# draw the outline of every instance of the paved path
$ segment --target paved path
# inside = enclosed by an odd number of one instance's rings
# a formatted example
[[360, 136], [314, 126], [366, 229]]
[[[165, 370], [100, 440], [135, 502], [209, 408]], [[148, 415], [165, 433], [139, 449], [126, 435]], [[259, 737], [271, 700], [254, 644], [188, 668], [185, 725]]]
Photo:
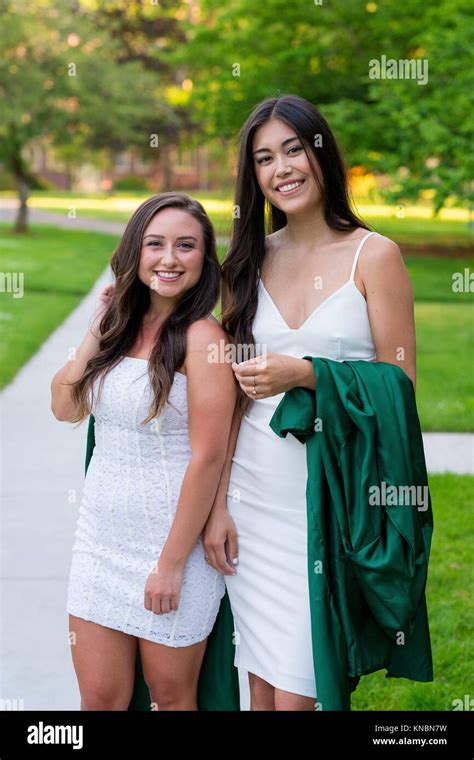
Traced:
[[474, 474], [474, 434], [468, 433], [446, 433], [439, 432], [435, 433], [424, 433], [423, 436], [425, 455], [427, 464], [428, 472], [433, 473], [437, 473], [450, 472], [460, 474]]
[[[83, 484], [86, 425], [76, 428], [70, 424], [57, 422], [50, 411], [50, 383], [53, 375], [66, 361], [68, 349], [81, 341], [99, 289], [111, 279], [107, 271], [100, 278], [91, 292], [69, 317], [50, 337], [1, 394], [2, 430], [1, 446], [2, 478], [1, 488], [2, 606], [0, 613], [2, 644], [0, 664], [0, 699], [23, 700], [24, 710], [78, 710], [79, 695], [70, 655], [65, 604], [73, 538]], [[474, 435], [431, 433], [424, 437], [429, 472], [474, 473], [473, 459]], [[248, 709], [248, 692], [242, 684], [242, 709]]]
[[66, 362], [68, 349], [80, 343], [93, 310], [97, 290], [110, 279], [103, 274], [93, 290], [24, 367], [1, 395], [2, 425], [2, 579], [3, 599], [0, 619], [3, 625], [0, 670], [1, 675], [0, 696], [4, 699], [23, 699], [24, 710], [45, 709], [78, 709], [79, 697], [68, 642], [68, 622], [65, 605], [73, 539], [84, 475], [86, 423], [79, 427], [56, 421], [50, 409], [50, 384], [53, 374]]
[[[71, 230], [82, 230], [121, 235], [126, 227], [124, 222], [111, 221], [84, 216], [81, 216], [79, 210], [79, 216], [75, 218], [69, 218], [65, 213], [54, 213], [33, 208], [29, 208], [29, 214], [28, 218], [31, 223], [38, 224], [47, 224]], [[12, 199], [0, 199], [0, 221], [7, 222], [13, 222], [16, 214], [17, 202]], [[227, 245], [229, 241], [228, 237], [216, 236], [217, 245]]]

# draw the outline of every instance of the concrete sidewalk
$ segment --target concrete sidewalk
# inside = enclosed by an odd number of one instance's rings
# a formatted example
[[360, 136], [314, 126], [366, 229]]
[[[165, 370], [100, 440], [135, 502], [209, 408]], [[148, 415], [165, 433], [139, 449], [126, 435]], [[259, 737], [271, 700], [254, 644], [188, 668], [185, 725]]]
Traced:
[[2, 427], [2, 482], [1, 505], [2, 591], [1, 630], [0, 699], [22, 700], [24, 710], [79, 710], [80, 699], [72, 664], [68, 639], [68, 618], [65, 608], [72, 547], [84, 477], [84, 461], [87, 424], [75, 429], [73, 425], [56, 421], [50, 409], [50, 385], [53, 374], [67, 361], [68, 350], [81, 342], [93, 310], [98, 290], [112, 278], [107, 272], [98, 281], [91, 292], [71, 315], [50, 337], [1, 395]]
[[459, 474], [474, 474], [474, 435], [470, 433], [423, 433], [424, 448], [427, 467], [429, 473], [440, 473], [449, 472]]

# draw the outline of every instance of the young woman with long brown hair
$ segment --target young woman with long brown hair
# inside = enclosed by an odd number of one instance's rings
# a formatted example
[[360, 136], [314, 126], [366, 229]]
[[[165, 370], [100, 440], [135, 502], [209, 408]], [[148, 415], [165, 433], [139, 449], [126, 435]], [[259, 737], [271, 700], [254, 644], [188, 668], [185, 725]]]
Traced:
[[201, 533], [212, 505], [221, 474], [236, 396], [236, 383], [229, 364], [208, 361], [209, 345], [218, 345], [226, 334], [211, 314], [219, 295], [220, 271], [213, 228], [201, 204], [181, 193], [163, 193], [142, 203], [132, 217], [110, 262], [116, 282], [102, 291], [93, 320], [73, 360], [56, 373], [52, 382], [52, 409], [57, 419], [75, 423], [94, 413], [96, 445], [87, 473], [74, 545], [67, 604], [70, 622], [72, 655], [84, 710], [127, 710], [133, 689], [137, 645], [152, 700], [159, 710], [195, 710], [198, 677], [208, 635], [212, 629], [225, 591], [224, 578], [205, 561]]
[[[249, 673], [252, 710], [314, 710], [317, 694], [312, 655], [307, 557], [306, 451], [295, 437], [279, 438], [268, 425], [285, 392], [296, 386], [316, 389], [312, 363], [302, 358], [308, 355], [337, 360], [385, 361], [400, 365], [415, 384], [415, 338], [412, 287], [397, 244], [367, 228], [351, 209], [343, 161], [331, 129], [320, 112], [309, 102], [292, 94], [264, 100], [254, 110], [241, 130], [235, 205], [237, 210], [230, 249], [223, 266], [223, 301], [222, 324], [241, 353], [253, 346], [265, 347], [259, 356], [232, 365], [242, 393], [234, 417], [226, 462], [213, 508], [205, 529], [204, 541], [210, 564], [224, 574], [236, 628], [235, 664]], [[238, 573], [234, 576], [229, 558], [238, 561]]]

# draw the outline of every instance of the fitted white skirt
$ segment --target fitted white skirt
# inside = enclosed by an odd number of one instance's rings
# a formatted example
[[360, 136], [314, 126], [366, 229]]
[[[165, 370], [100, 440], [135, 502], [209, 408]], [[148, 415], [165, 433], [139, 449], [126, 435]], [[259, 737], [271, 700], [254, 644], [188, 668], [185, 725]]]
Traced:
[[277, 396], [255, 402], [242, 421], [232, 466], [227, 498], [228, 509], [235, 522], [238, 534], [239, 560], [236, 576], [224, 576], [235, 623], [235, 665], [260, 677], [277, 688], [304, 696], [317, 697], [312, 652], [308, 578], [306, 486], [307, 480], [306, 447], [290, 435], [285, 439], [280, 438], [267, 426], [282, 396]]

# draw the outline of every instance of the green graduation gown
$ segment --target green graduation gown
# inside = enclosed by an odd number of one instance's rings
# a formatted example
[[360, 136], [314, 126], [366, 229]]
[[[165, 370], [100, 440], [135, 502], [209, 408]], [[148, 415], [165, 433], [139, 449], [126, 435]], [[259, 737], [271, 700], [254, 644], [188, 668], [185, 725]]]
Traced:
[[433, 521], [421, 432], [412, 382], [399, 366], [383, 362], [351, 361], [342, 362], [305, 356], [312, 361], [316, 378], [316, 391], [297, 387], [285, 393], [270, 422], [271, 429], [282, 438], [291, 433], [306, 446], [308, 476], [306, 493], [308, 516], [308, 569], [314, 669], [319, 710], [350, 710], [350, 695], [363, 675], [383, 668], [387, 669], [386, 677], [403, 677], [420, 681], [433, 681], [431, 649], [425, 594]]

